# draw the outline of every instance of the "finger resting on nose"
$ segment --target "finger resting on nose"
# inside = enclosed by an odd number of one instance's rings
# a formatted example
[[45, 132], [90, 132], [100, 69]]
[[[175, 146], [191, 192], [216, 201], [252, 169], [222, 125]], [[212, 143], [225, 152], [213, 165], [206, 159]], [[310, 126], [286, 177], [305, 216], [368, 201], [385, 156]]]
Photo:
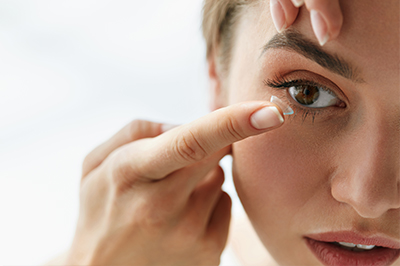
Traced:
[[268, 102], [247, 102], [237, 104], [220, 109], [209, 114], [191, 123], [173, 129], [155, 138], [153, 142], [146, 149], [148, 152], [138, 155], [132, 162], [132, 167], [136, 169], [145, 176], [151, 179], [159, 179], [179, 169], [204, 159], [235, 142], [242, 140], [248, 137], [260, 134], [279, 127], [284, 121], [283, 116], [274, 105]]
[[126, 125], [109, 139], [97, 147], [85, 157], [82, 167], [82, 177], [86, 176], [87, 174], [102, 163], [113, 151], [122, 146], [129, 143], [142, 138], [154, 137], [162, 133], [162, 124], [143, 120], [134, 120]]

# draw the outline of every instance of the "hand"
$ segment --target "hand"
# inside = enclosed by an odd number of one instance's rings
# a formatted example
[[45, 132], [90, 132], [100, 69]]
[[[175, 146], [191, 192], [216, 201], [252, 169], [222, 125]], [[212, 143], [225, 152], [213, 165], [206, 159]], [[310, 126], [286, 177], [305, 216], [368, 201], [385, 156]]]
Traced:
[[268, 102], [248, 102], [234, 105], [213, 112], [189, 124], [174, 128], [162, 134], [162, 124], [143, 121], [133, 121], [109, 140], [90, 153], [84, 160], [80, 194], [80, 213], [75, 235], [66, 264], [75, 265], [219, 265], [220, 256], [226, 243], [230, 218], [231, 202], [229, 196], [220, 189], [224, 179], [222, 170], [218, 165], [220, 159], [230, 152], [230, 144], [253, 135], [260, 134], [280, 126], [283, 121], [281, 111]]
[[343, 17], [338, 0], [271, 0], [270, 3], [271, 14], [276, 28], [280, 32], [290, 26], [295, 21], [301, 6], [305, 4], [306, 8], [310, 11], [310, 16], [313, 29], [316, 36], [321, 46], [323, 46], [327, 41], [335, 39], [339, 34], [343, 21]]

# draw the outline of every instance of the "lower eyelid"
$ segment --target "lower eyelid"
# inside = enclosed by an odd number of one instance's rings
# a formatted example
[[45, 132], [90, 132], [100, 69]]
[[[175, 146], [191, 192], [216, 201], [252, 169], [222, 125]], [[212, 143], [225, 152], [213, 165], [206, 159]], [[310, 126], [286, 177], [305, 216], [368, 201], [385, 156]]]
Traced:
[[346, 96], [336, 84], [327, 78], [318, 74], [312, 72], [301, 70], [296, 70], [284, 75], [282, 75], [279, 73], [274, 74], [273, 78], [268, 78], [263, 81], [265, 85], [271, 88], [282, 89], [286, 89], [292, 86], [299, 86], [303, 85], [315, 86], [323, 89], [334, 95], [339, 98], [339, 100], [343, 99], [348, 100]]
[[[293, 115], [288, 116], [290, 122], [296, 119], [301, 119], [302, 123], [304, 123], [306, 119], [311, 119], [312, 123], [330, 120], [336, 113], [333, 108], [329, 107], [321, 108], [309, 108], [300, 106], [300, 104], [294, 102], [292, 98], [287, 89], [283, 89], [279, 88], [280, 93], [275, 94], [278, 98], [286, 103], [293, 109], [294, 113]], [[275, 87], [271, 89], [276, 89]]]
[[[275, 91], [280, 93], [284, 92], [285, 93], [285, 97], [290, 103], [295, 102], [291, 105], [299, 106], [303, 109], [325, 109], [331, 107], [333, 106], [321, 107], [313, 107], [301, 106], [301, 104], [296, 102], [292, 98], [288, 90], [288, 89], [293, 86], [287, 87], [280, 87], [267, 85], [267, 83], [268, 82], [264, 81], [264, 84]], [[338, 104], [336, 107], [344, 108], [347, 106], [345, 102], [340, 99], [336, 93], [332, 90], [323, 86], [319, 85], [312, 85], [318, 87], [330, 94], [335, 96], [338, 100]]]
[[[337, 118], [343, 117], [346, 115], [343, 111], [347, 106], [347, 101], [341, 99], [347, 99], [347, 98], [337, 85], [333, 82], [326, 78], [317, 74], [308, 72], [304, 76], [304, 71], [295, 71], [283, 76], [278, 73], [271, 79], [267, 79], [263, 80], [265, 86], [274, 91], [272, 94], [278, 96], [281, 100], [285, 102], [294, 110], [294, 114], [288, 117], [291, 120], [301, 117], [303, 121], [309, 117], [312, 117], [312, 121], [322, 122], [326, 121], [330, 121], [329, 124], [333, 120], [337, 121]], [[293, 98], [287, 89], [292, 86], [299, 86], [301, 85], [306, 85], [315, 86], [324, 90], [333, 95], [338, 99], [338, 103], [336, 105], [323, 107], [311, 107], [303, 106], [295, 100]], [[330, 84], [329, 87], [320, 84]], [[338, 92], [335, 91], [337, 87]], [[331, 89], [331, 85], [334, 89]]]

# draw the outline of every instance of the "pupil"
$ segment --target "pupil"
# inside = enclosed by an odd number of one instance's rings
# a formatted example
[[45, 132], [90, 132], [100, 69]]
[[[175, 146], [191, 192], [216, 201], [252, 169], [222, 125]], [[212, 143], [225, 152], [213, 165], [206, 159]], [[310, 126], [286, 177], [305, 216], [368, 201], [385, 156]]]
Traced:
[[301, 85], [303, 86], [298, 86], [294, 87], [295, 91], [294, 95], [296, 100], [301, 104], [306, 105], [310, 105], [314, 103], [318, 100], [319, 96], [319, 88], [315, 86], [305, 85]]

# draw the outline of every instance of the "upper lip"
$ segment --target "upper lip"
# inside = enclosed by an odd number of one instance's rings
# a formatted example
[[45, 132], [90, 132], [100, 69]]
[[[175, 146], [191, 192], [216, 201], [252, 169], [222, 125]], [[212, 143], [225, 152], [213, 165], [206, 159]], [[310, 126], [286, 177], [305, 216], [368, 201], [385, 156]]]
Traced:
[[400, 242], [386, 237], [378, 236], [366, 236], [356, 232], [352, 231], [340, 231], [336, 232], [329, 232], [314, 234], [304, 235], [307, 237], [318, 241], [329, 242], [344, 242], [356, 244], [367, 245], [372, 245], [384, 247], [394, 249], [400, 249]]

